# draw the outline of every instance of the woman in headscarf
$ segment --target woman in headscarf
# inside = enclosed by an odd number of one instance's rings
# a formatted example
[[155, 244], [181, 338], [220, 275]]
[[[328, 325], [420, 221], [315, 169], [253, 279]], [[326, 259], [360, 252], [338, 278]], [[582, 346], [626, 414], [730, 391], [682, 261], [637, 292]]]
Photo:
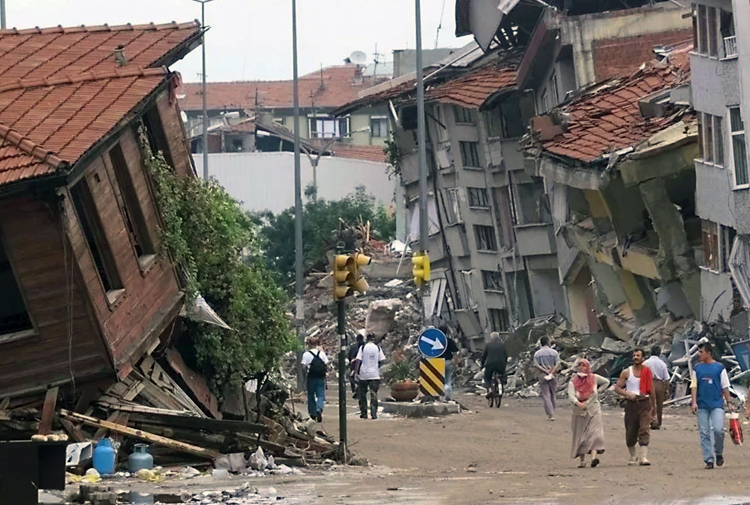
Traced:
[[572, 426], [573, 435], [571, 457], [580, 459], [579, 467], [586, 467], [586, 454], [591, 454], [591, 466], [595, 467], [600, 463], [599, 456], [605, 451], [605, 443], [599, 398], [599, 394], [605, 391], [610, 383], [608, 379], [593, 373], [589, 361], [581, 358], [577, 366], [577, 372], [573, 377], [568, 386], [568, 396], [573, 405]]

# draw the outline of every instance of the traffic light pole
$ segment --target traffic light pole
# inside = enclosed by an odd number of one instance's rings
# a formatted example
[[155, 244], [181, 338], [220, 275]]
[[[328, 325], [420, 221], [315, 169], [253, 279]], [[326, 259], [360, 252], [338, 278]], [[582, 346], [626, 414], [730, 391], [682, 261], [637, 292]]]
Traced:
[[339, 390], [339, 422], [340, 440], [345, 462], [347, 459], [347, 431], [346, 408], [346, 368], [345, 355], [347, 347], [345, 309], [345, 299], [337, 299], [338, 315], [338, 332], [340, 340], [340, 346], [338, 360], [338, 374], [339, 378], [338, 382]]
[[[419, 184], [420, 252], [427, 253], [429, 236], [427, 196], [426, 136], [424, 77], [422, 46], [421, 7], [421, 0], [415, 0], [416, 32], [417, 99], [418, 129], [418, 156]], [[430, 323], [427, 311], [429, 301], [430, 291], [429, 282], [422, 282], [421, 289], [424, 327]]]

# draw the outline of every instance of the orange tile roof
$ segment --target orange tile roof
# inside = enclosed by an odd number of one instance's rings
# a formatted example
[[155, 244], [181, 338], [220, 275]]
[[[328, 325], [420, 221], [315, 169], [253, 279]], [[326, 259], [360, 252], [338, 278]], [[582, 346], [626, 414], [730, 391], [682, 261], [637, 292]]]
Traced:
[[[197, 23], [178, 24], [172, 23], [164, 25], [82, 27], [0, 31], [0, 185], [50, 174], [73, 164], [99, 141], [107, 136], [123, 118], [171, 76], [166, 67], [144, 68], [159, 63], [169, 63], [182, 55], [178, 52], [189, 50], [186, 45], [201, 33]], [[122, 44], [128, 63], [121, 67], [114, 59], [113, 48]]]
[[[293, 80], [285, 81], [252, 81], [207, 83], [207, 108], [211, 110], [268, 108], [293, 108]], [[357, 98], [359, 92], [383, 80], [365, 77], [361, 83], [355, 83], [356, 64], [330, 67], [300, 77], [299, 84], [300, 106], [304, 108], [318, 107], [325, 108], [335, 108]], [[202, 110], [201, 83], [185, 83], [178, 92], [179, 103], [182, 110]]]
[[652, 64], [626, 78], [609, 80], [591, 87], [589, 91], [571, 102], [560, 107], [558, 111], [569, 115], [569, 121], [564, 132], [549, 140], [539, 142], [543, 151], [558, 156], [590, 163], [595, 161], [605, 154], [633, 146], [648, 139], [660, 131], [682, 119], [676, 116], [643, 118], [639, 105], [640, 100], [653, 93], [685, 83], [690, 79], [689, 62], [685, 54], [678, 54], [667, 67]]

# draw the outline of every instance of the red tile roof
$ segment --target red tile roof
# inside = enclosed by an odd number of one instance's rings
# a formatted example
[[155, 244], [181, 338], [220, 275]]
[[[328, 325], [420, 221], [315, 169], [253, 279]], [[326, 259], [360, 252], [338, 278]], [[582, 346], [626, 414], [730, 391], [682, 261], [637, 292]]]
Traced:
[[[238, 109], [275, 108], [293, 108], [293, 80], [285, 81], [256, 81], [207, 83], [207, 108], [211, 110]], [[356, 64], [330, 67], [300, 77], [299, 84], [300, 106], [304, 108], [316, 107], [327, 108], [335, 108], [356, 99], [361, 91], [374, 85], [377, 81], [367, 77], [360, 83], [355, 83]], [[178, 92], [179, 103], [182, 110], [202, 110], [201, 83], [185, 83]]]
[[543, 151], [559, 156], [589, 163], [595, 161], [605, 154], [633, 146], [648, 139], [658, 132], [679, 121], [680, 117], [642, 117], [638, 102], [650, 94], [688, 82], [690, 74], [687, 56], [679, 53], [668, 66], [650, 65], [626, 78], [609, 80], [589, 88], [589, 91], [556, 110], [568, 115], [569, 121], [564, 132], [549, 140], [538, 141]]
[[[486, 105], [490, 99], [498, 93], [515, 88], [517, 84], [517, 74], [516, 69], [518, 61], [517, 55], [511, 54], [499, 61], [479, 67], [457, 77], [448, 75], [440, 74], [435, 78], [426, 80], [426, 100], [459, 105], [467, 108], [480, 109]], [[382, 103], [399, 98], [408, 101], [414, 101], [416, 93], [416, 81], [412, 79], [391, 88], [352, 101], [333, 112], [338, 115], [343, 115], [357, 109]]]
[[367, 146], [355, 145], [340, 143], [335, 143], [330, 149], [334, 156], [344, 158], [361, 160], [382, 163], [386, 163], [387, 159], [382, 146], [375, 146], [377, 145]]
[[[173, 23], [164, 25], [82, 27], [0, 31], [0, 185], [50, 174], [63, 167], [72, 165], [99, 141], [107, 136], [125, 116], [170, 77], [166, 67], [144, 68], [157, 63], [170, 63], [188, 49], [189, 42], [200, 36], [200, 27], [195, 23], [180, 24]], [[121, 67], [114, 59], [113, 48], [122, 44], [128, 63]]]

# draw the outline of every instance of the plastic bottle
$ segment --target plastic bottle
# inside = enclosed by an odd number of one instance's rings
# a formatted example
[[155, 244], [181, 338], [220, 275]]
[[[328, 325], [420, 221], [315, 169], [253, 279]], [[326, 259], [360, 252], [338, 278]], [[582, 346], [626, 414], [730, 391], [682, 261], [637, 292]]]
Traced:
[[111, 442], [110, 438], [102, 438], [97, 444], [93, 452], [93, 465], [100, 475], [109, 475], [114, 474], [116, 454]]
[[153, 456], [148, 451], [149, 446], [146, 444], [135, 444], [134, 447], [133, 452], [128, 459], [128, 468], [131, 473], [136, 473], [140, 470], [144, 469], [149, 470], [153, 469], [153, 462], [154, 464]]

